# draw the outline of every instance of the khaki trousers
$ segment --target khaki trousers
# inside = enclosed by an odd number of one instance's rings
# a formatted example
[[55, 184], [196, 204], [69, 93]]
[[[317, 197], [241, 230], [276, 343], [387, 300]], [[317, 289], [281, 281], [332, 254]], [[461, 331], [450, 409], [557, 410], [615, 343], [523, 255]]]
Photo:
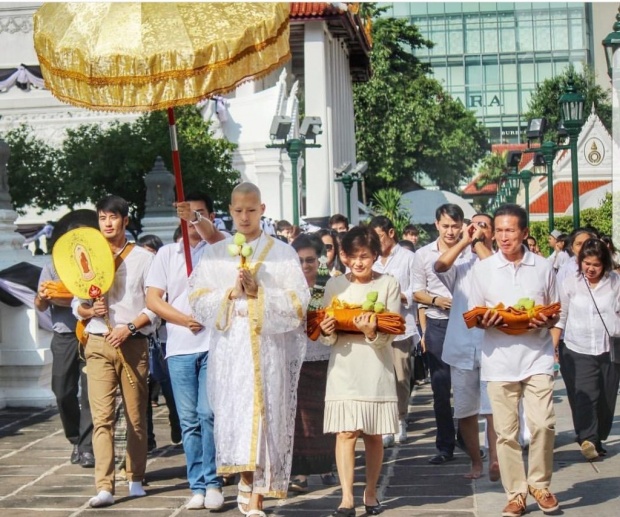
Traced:
[[114, 438], [115, 396], [117, 387], [120, 383], [127, 424], [126, 472], [128, 481], [142, 481], [145, 473], [147, 454], [146, 409], [148, 398], [147, 378], [148, 374], [148, 338], [129, 338], [121, 347], [126, 361], [130, 367], [135, 386], [131, 386], [115, 348], [101, 336], [91, 334], [88, 338], [85, 353], [87, 364], [88, 390], [94, 428], [93, 433], [93, 450], [95, 458], [95, 479], [97, 491], [105, 490], [114, 494], [115, 483], [114, 460]]
[[[497, 451], [502, 483], [509, 501], [515, 498], [517, 494], [528, 494], [528, 485], [538, 489], [549, 487], [552, 475], [555, 432], [555, 415], [553, 407], [553, 376], [540, 374], [515, 382], [488, 381], [487, 388], [493, 414], [494, 427], [497, 434]], [[526, 421], [531, 433], [528, 458], [528, 471], [526, 476], [521, 447], [518, 440], [519, 432], [519, 401], [523, 396]]]
[[399, 419], [404, 420], [408, 414], [408, 408], [411, 392], [411, 354], [413, 347], [413, 336], [406, 339], [392, 342], [392, 353], [394, 368], [396, 379], [396, 383], [398, 402]]

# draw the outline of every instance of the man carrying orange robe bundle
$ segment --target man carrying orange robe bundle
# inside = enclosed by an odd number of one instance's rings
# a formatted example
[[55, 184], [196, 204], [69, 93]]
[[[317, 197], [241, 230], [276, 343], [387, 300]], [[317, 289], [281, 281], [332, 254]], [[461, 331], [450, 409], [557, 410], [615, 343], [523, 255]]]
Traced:
[[[518, 517], [525, 513], [528, 492], [533, 496], [541, 510], [546, 513], [556, 512], [559, 507], [557, 499], [549, 490], [552, 474], [555, 431], [555, 415], [553, 407], [553, 383], [554, 348], [549, 330], [559, 320], [559, 313], [548, 318], [543, 314], [530, 321], [530, 331], [517, 335], [509, 335], [495, 328], [503, 324], [501, 316], [491, 309], [501, 303], [509, 307], [524, 297], [532, 298], [536, 305], [549, 305], [559, 301], [553, 269], [545, 259], [529, 252], [523, 243], [528, 234], [526, 211], [518, 205], [508, 204], [500, 207], [494, 214], [495, 237], [499, 252], [475, 265], [473, 272], [469, 307], [486, 306], [490, 309], [479, 318], [478, 326], [485, 330], [482, 343], [481, 378], [486, 381], [492, 408], [495, 428], [498, 437], [497, 448], [502, 483], [508, 498], [508, 504], [502, 512], [502, 517]], [[527, 474], [518, 440], [519, 428], [519, 402], [522, 397], [528, 426], [531, 432]]]

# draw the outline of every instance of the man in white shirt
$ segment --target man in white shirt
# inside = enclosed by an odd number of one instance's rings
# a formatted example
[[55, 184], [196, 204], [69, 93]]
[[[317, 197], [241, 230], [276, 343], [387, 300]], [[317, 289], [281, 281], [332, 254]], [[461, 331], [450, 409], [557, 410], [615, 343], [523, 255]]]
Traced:
[[114, 438], [113, 434], [116, 388], [120, 384], [127, 420], [126, 472], [129, 485], [129, 497], [137, 497], [146, 495], [142, 486], [146, 466], [147, 450], [147, 422], [146, 413], [148, 398], [147, 378], [148, 374], [148, 335], [154, 331], [155, 314], [146, 308], [146, 278], [153, 259], [152, 253], [127, 241], [125, 233], [128, 222], [128, 203], [118, 196], [110, 195], [99, 201], [96, 206], [100, 231], [107, 240], [116, 261], [116, 271], [113, 284], [109, 291], [99, 298], [86, 300], [74, 299], [72, 305], [75, 316], [81, 320], [89, 320], [86, 329], [88, 336], [85, 352], [87, 366], [89, 398], [94, 427], [92, 440], [95, 459], [95, 479], [98, 495], [88, 500], [91, 507], [109, 506], [114, 503], [115, 476], [114, 469]]
[[[455, 431], [450, 398], [451, 387], [450, 368], [442, 359], [444, 342], [452, 300], [452, 295], [436, 275], [433, 266], [439, 256], [458, 242], [463, 224], [464, 216], [462, 209], [456, 204], [444, 204], [437, 208], [435, 225], [439, 233], [439, 238], [414, 253], [414, 270], [412, 286], [415, 301], [426, 306], [426, 327], [422, 328], [423, 334], [423, 342], [428, 358], [434, 402], [434, 411], [437, 428], [436, 441], [437, 454], [430, 459], [429, 463], [439, 465], [452, 460], [455, 446]], [[468, 249], [462, 252], [455, 263], [471, 260], [471, 254]]]
[[[480, 369], [481, 343], [483, 331], [479, 329], [467, 329], [462, 314], [468, 310], [472, 269], [477, 262], [492, 255], [493, 229], [493, 218], [487, 214], [476, 214], [472, 219], [472, 223], [463, 231], [461, 240], [442, 254], [434, 264], [434, 269], [440, 279], [453, 295], [452, 308], [448, 323], [442, 358], [450, 367], [454, 401], [454, 416], [458, 421], [459, 430], [472, 463], [471, 471], [464, 477], [471, 479], [477, 479], [482, 475], [483, 467], [480, 449], [478, 415], [482, 413], [487, 419], [487, 431], [489, 447], [489, 476], [492, 482], [499, 480], [499, 468], [496, 451], [496, 435], [494, 431], [490, 404], [486, 390], [486, 382], [480, 380]], [[466, 248], [472, 248], [473, 260], [457, 265], [453, 264]]]
[[369, 225], [379, 237], [381, 244], [381, 253], [373, 266], [373, 270], [380, 273], [387, 273], [394, 277], [399, 283], [401, 291], [401, 315], [405, 318], [406, 329], [404, 334], [396, 337], [392, 343], [392, 351], [397, 389], [400, 431], [396, 437], [390, 434], [383, 437], [384, 446], [389, 446], [394, 440], [398, 443], [405, 443], [407, 439], [407, 425], [406, 420], [411, 390], [411, 352], [420, 339], [417, 329], [416, 318], [417, 304], [413, 301], [412, 281], [414, 258], [414, 253], [402, 247], [397, 243], [394, 225], [391, 220], [384, 216], [377, 216], [372, 219]]
[[[499, 208], [494, 215], [495, 237], [499, 252], [475, 265], [473, 271], [469, 309], [479, 306], [490, 308], [479, 320], [478, 326], [485, 330], [482, 343], [481, 378], [486, 381], [498, 439], [497, 446], [501, 478], [509, 502], [502, 512], [503, 517], [518, 517], [525, 513], [528, 492], [533, 495], [542, 511], [549, 514], [559, 509], [558, 500], [549, 490], [553, 467], [553, 455], [555, 432], [555, 415], [553, 407], [553, 378], [554, 351], [550, 329], [559, 320], [559, 314], [547, 319], [544, 315], [530, 321], [531, 330], [520, 335], [509, 335], [496, 328], [504, 324], [500, 315], [491, 309], [501, 302], [508, 308], [522, 298], [531, 298], [536, 305], [548, 305], [559, 301], [554, 271], [547, 260], [529, 251], [523, 244], [528, 234], [526, 211], [518, 205], [508, 204]], [[519, 400], [523, 398], [527, 423], [531, 433], [528, 460], [528, 472], [526, 473], [518, 438], [519, 428]]]
[[[182, 240], [177, 243], [169, 244], [161, 248], [155, 258], [147, 279], [147, 306], [166, 321], [167, 337], [166, 358], [183, 437], [183, 445], [186, 458], [188, 483], [193, 495], [186, 505], [187, 509], [205, 509], [218, 510], [223, 506], [224, 500], [221, 490], [221, 481], [216, 472], [215, 447], [213, 432], [214, 418], [207, 396], [207, 365], [211, 332], [204, 327], [193, 317], [188, 298], [188, 276]], [[213, 201], [205, 193], [187, 194], [184, 202], [177, 203], [177, 215], [189, 222], [188, 233], [193, 268], [199, 261], [207, 245], [224, 239], [226, 235], [216, 229], [213, 223], [214, 216]]]

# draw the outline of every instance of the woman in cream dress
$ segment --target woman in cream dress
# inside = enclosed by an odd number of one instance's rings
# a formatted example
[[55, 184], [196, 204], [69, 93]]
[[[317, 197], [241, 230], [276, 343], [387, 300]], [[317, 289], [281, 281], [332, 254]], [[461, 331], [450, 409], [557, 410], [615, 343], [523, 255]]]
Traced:
[[[377, 515], [384, 510], [377, 498], [376, 489], [383, 458], [382, 434], [395, 434], [398, 430], [398, 416], [396, 386], [390, 346], [394, 336], [377, 332], [376, 316], [370, 312], [364, 312], [354, 320], [360, 333], [350, 333], [335, 330], [335, 318], [327, 317], [321, 324], [322, 342], [332, 347], [327, 377], [324, 433], [337, 433], [336, 444], [336, 461], [342, 488], [342, 500], [339, 508], [329, 515], [351, 517], [355, 516], [353, 485], [356, 441], [360, 436], [364, 440], [366, 460], [366, 485], [363, 502], [367, 515]], [[324, 299], [327, 306], [334, 297], [346, 303], [362, 304], [370, 292], [378, 292], [377, 302], [383, 302], [386, 311], [400, 313], [400, 287], [393, 277], [372, 272], [372, 267], [381, 249], [379, 238], [374, 231], [363, 227], [355, 227], [343, 237], [342, 246], [351, 273], [330, 279], [327, 284]]]

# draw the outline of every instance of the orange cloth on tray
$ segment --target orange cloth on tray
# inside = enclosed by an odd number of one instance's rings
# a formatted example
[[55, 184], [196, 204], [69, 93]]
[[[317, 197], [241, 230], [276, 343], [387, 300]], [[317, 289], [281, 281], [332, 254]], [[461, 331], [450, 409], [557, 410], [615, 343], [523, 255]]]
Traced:
[[506, 327], [499, 325], [497, 329], [507, 334], [514, 335], [522, 334], [533, 329], [529, 327], [530, 319], [537, 318], [541, 313], [548, 318], [560, 312], [561, 306], [558, 302], [547, 306], [538, 305], [529, 310], [521, 310], [510, 307], [505, 308], [501, 303], [497, 306], [492, 308], [488, 307], [476, 307], [464, 313], [463, 315], [467, 328], [473, 328], [477, 323], [478, 316], [483, 316], [487, 310], [492, 309], [497, 311], [503, 319], [503, 324], [507, 324]]
[[[364, 312], [371, 312], [369, 311], [364, 311], [360, 308], [329, 308], [308, 311], [307, 316], [307, 335], [312, 340], [318, 339], [320, 332], [320, 324], [325, 317], [326, 312], [330, 313], [336, 320], [336, 329], [342, 331], [354, 333], [362, 333], [355, 325], [353, 321], [355, 317]], [[388, 312], [377, 313], [377, 331], [390, 334], [404, 334], [405, 330], [405, 319], [399, 314]]]

